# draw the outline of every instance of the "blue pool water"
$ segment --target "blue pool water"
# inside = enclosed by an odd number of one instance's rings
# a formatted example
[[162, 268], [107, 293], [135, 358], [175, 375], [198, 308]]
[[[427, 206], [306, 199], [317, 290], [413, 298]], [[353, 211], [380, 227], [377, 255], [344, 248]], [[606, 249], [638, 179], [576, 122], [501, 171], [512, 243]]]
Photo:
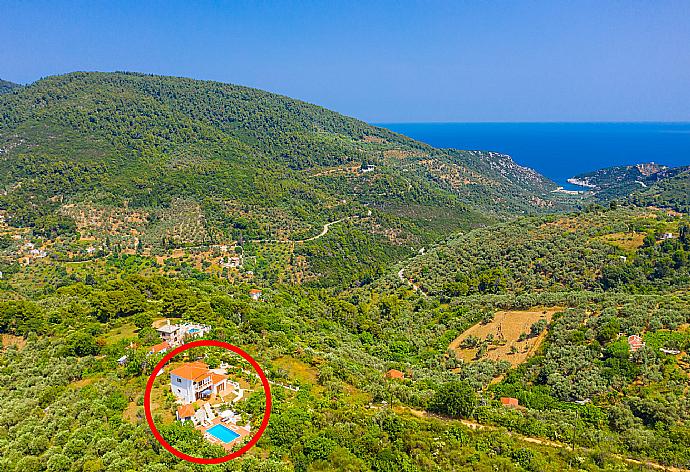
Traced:
[[690, 123], [378, 123], [377, 125], [427, 143], [435, 147], [495, 151], [511, 155], [516, 162], [534, 169], [561, 185], [567, 186], [566, 180], [575, 175], [611, 166], [636, 164], [650, 161], [670, 166], [690, 165]]
[[208, 433], [225, 443], [229, 443], [241, 436], [222, 424], [218, 424], [207, 430]]
[[189, 333], [195, 333], [199, 331], [199, 329], [195, 328], [193, 328], [189, 330]]

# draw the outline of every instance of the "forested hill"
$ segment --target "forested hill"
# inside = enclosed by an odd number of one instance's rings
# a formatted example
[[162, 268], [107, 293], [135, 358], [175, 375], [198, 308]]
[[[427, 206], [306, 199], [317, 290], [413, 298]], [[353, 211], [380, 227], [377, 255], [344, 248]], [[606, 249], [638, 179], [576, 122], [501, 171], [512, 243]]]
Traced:
[[15, 89], [19, 87], [21, 87], [21, 85], [8, 81], [0, 79], [0, 94], [2, 94], [10, 92]]
[[405, 262], [398, 283], [412, 286], [426, 294], [449, 299], [476, 294], [532, 294], [546, 292], [595, 291], [623, 289], [635, 292], [651, 292], [686, 287], [690, 278], [690, 242], [687, 219], [646, 208], [630, 206], [606, 210], [594, 207], [580, 214], [548, 215], [520, 219], [456, 235]]
[[682, 212], [686, 213], [690, 212], [690, 172], [687, 167], [684, 172], [677, 174], [670, 178], [663, 180], [648, 188], [634, 194], [629, 198], [635, 203], [641, 205], [650, 205], [673, 209]]
[[52, 236], [71, 231], [94, 232], [93, 237], [140, 250], [252, 239], [299, 240], [318, 234], [325, 223], [351, 217], [363, 217], [343, 230], [336, 253], [358, 244], [381, 260], [399, 257], [449, 232], [490, 222], [509, 214], [541, 212], [558, 206], [550, 197], [555, 184], [501, 154], [436, 149], [389, 131], [304, 102], [250, 88], [213, 82], [128, 73], [78, 73], [46, 78], [0, 97], [0, 206], [12, 226], [33, 228], [38, 235]]
[[641, 191], [667, 179], [669, 179], [690, 169], [686, 166], [672, 168], [650, 162], [633, 165], [611, 167], [581, 174], [569, 179], [570, 182], [588, 187], [592, 190], [595, 199], [599, 201], [607, 201], [618, 198], [623, 198], [633, 193]]

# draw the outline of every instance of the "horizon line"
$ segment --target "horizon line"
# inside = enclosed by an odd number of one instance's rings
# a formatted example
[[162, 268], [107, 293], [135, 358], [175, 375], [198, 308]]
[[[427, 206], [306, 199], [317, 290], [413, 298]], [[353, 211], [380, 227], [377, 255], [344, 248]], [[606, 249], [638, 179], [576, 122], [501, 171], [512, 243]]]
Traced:
[[519, 120], [513, 121], [495, 121], [491, 120], [485, 121], [459, 121], [455, 120], [449, 121], [365, 121], [371, 125], [398, 124], [671, 124], [690, 125], [690, 119], [686, 121], [667, 120], [603, 120], [599, 121], [581, 120], [573, 120], [569, 121], [557, 120], [552, 121], [530, 120], [523, 121]]

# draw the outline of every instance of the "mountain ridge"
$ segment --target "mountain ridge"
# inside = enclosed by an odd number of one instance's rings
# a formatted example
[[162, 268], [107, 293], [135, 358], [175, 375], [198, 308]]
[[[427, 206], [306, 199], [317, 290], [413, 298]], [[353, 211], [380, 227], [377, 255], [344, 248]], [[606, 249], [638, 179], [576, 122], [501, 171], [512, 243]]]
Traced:
[[0, 95], [3, 94], [12, 92], [14, 90], [22, 87], [22, 85], [1, 79], [0, 80]]
[[600, 169], [576, 175], [567, 181], [572, 184], [587, 188], [596, 201], [607, 201], [618, 198], [623, 198], [654, 185], [658, 182], [668, 179], [688, 170], [690, 166], [671, 167], [651, 162], [645, 162], [631, 165], [613, 166]]
[[[111, 243], [127, 251], [157, 252], [162, 247], [181, 247], [253, 240], [304, 240], [318, 233], [325, 223], [358, 215], [325, 239], [344, 238], [336, 252], [361, 243], [380, 249], [382, 262], [408, 255], [412, 250], [454, 231], [474, 227], [516, 214], [551, 211], [560, 204], [551, 198], [552, 182], [498, 153], [438, 149], [312, 104], [251, 88], [217, 82], [134, 73], [76, 72], [42, 79], [0, 98], [0, 208], [11, 225], [31, 228], [38, 234], [55, 236], [66, 228]], [[354, 243], [355, 232], [361, 240]]]

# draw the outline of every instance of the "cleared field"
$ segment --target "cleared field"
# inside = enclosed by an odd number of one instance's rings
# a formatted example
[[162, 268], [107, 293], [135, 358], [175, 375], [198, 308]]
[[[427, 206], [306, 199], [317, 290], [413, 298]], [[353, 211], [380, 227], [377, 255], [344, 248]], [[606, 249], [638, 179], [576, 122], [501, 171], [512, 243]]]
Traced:
[[302, 382], [309, 383], [315, 385], [317, 384], [317, 369], [308, 365], [301, 361], [292, 357], [287, 356], [283, 356], [272, 361], [273, 364], [281, 369], [285, 370], [289, 379], [296, 379]]
[[[471, 327], [450, 343], [449, 349], [453, 350], [458, 358], [466, 362], [471, 362], [478, 359], [478, 354], [483, 343], [489, 346], [482, 358], [493, 360], [504, 360], [509, 362], [514, 366], [522, 363], [534, 353], [543, 340], [546, 334], [546, 330], [537, 336], [530, 336], [530, 327], [542, 318], [549, 322], [554, 314], [562, 309], [557, 307], [548, 308], [536, 308], [525, 311], [500, 311], [496, 313], [492, 321], [485, 324], [479, 323]], [[520, 340], [522, 334], [524, 339]]]
[[152, 324], [153, 329], [157, 329], [169, 323], [172, 324], [176, 324], [181, 321], [181, 318], [173, 318], [169, 317], [167, 318], [163, 317], [165, 318], [159, 318], [154, 320]]
[[625, 250], [635, 250], [642, 246], [646, 233], [613, 233], [607, 235], [601, 236], [600, 239], [605, 242]]

